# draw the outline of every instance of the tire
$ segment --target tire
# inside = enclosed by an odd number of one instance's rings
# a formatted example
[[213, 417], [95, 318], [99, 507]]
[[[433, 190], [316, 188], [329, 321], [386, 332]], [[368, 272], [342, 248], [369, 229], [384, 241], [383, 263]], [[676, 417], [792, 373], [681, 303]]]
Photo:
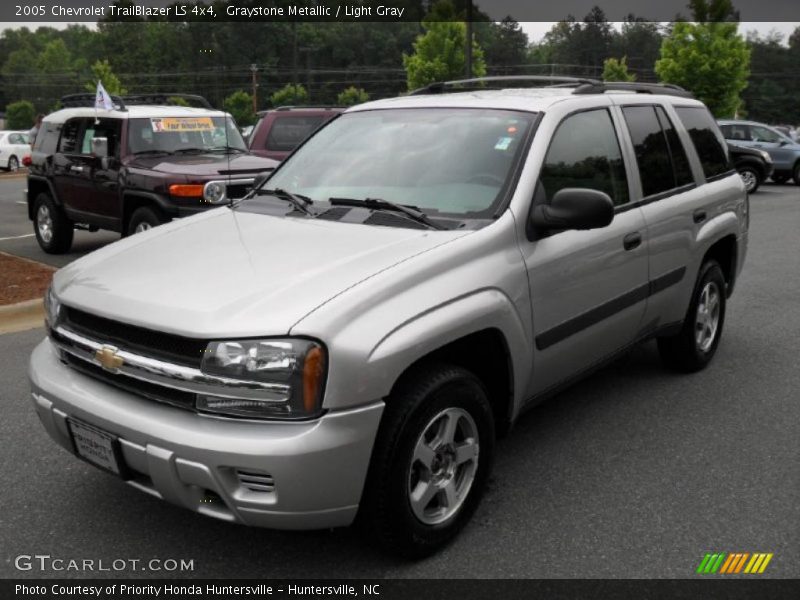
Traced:
[[[726, 304], [726, 283], [721, 269], [717, 261], [711, 260], [702, 265], [686, 318], [680, 332], [674, 336], [658, 338], [657, 342], [660, 355], [666, 365], [676, 370], [684, 372], [695, 372], [703, 369], [710, 363], [717, 349], [722, 333], [724, 323]], [[702, 307], [711, 305], [710, 311]]]
[[60, 254], [69, 251], [72, 245], [74, 233], [74, 226], [60, 207], [56, 206], [51, 197], [46, 193], [40, 193], [36, 198], [34, 204], [34, 232], [38, 243], [45, 252], [51, 254]]
[[792, 176], [793, 180], [796, 185], [800, 186], [800, 162], [797, 162], [794, 167]]
[[418, 558], [432, 554], [451, 540], [466, 524], [478, 505], [492, 467], [495, 438], [493, 414], [484, 386], [472, 373], [459, 367], [439, 364], [419, 369], [405, 379], [388, 400], [375, 443], [358, 520], [365, 533], [388, 552], [410, 558]]
[[762, 182], [761, 174], [755, 168], [748, 166], [744, 166], [737, 169], [740, 175], [745, 184], [748, 194], [752, 194], [756, 192]]
[[10, 172], [16, 172], [19, 168], [19, 161], [17, 157], [13, 155], [9, 157], [7, 164], [7, 170]]
[[132, 235], [158, 226], [168, 221], [168, 219], [164, 218], [161, 212], [156, 209], [149, 207], [140, 207], [133, 212], [128, 222], [126, 230], [126, 235]]
[[783, 184], [787, 182], [789, 178], [788, 174], [782, 173], [778, 173], [780, 174], [772, 174], [771, 178], [773, 182], [779, 184]]

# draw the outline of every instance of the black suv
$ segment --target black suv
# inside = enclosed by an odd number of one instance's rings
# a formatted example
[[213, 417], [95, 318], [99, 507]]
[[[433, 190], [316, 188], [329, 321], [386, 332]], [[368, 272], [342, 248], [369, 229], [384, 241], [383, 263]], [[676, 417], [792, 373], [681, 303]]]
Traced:
[[[75, 227], [92, 231], [107, 229], [127, 235], [145, 230], [178, 217], [190, 215], [246, 195], [258, 174], [270, 171], [279, 163], [270, 159], [253, 155], [249, 152], [230, 114], [214, 110], [203, 97], [174, 94], [113, 97], [113, 110], [94, 109], [94, 94], [77, 94], [62, 98], [62, 109], [47, 116], [41, 127], [32, 152], [27, 194], [28, 211], [39, 244], [47, 253], [64, 253], [71, 247]], [[169, 105], [176, 96], [201, 106]]]

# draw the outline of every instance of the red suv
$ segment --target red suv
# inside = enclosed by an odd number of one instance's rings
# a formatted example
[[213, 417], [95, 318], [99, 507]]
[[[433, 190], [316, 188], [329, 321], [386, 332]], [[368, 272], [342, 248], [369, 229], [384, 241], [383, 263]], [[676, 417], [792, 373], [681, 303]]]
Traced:
[[284, 106], [271, 110], [258, 112], [259, 119], [249, 137], [249, 149], [251, 153], [264, 157], [280, 161], [284, 159], [319, 127], [345, 110], [344, 107], [326, 106], [300, 107], [290, 106]]

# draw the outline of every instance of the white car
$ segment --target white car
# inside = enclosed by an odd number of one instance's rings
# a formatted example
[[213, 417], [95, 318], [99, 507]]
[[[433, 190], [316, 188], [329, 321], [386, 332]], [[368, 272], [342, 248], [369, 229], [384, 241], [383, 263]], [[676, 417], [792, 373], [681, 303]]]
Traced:
[[20, 131], [0, 131], [0, 168], [10, 171], [17, 171], [22, 163], [23, 158], [30, 155], [31, 150], [28, 133]]

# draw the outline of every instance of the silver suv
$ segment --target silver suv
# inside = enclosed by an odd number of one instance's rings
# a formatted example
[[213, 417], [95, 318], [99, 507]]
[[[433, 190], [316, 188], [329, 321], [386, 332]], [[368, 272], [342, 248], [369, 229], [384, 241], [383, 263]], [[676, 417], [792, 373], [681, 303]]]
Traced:
[[491, 470], [496, 440], [525, 410], [646, 339], [655, 338], [668, 366], [692, 372], [707, 366], [719, 345], [727, 302], [745, 259], [749, 205], [742, 180], [731, 166], [720, 130], [705, 107], [678, 88], [568, 80], [555, 87], [486, 89], [510, 83], [490, 79], [433, 86], [414, 94], [353, 107], [318, 131], [245, 199], [114, 243], [59, 270], [46, 299], [48, 336], [34, 351], [30, 365], [33, 404], [49, 434], [67, 450], [152, 495], [217, 519], [270, 528], [305, 529], [345, 526], [357, 520], [388, 549], [413, 557], [431, 553], [452, 538], [476, 510]]

